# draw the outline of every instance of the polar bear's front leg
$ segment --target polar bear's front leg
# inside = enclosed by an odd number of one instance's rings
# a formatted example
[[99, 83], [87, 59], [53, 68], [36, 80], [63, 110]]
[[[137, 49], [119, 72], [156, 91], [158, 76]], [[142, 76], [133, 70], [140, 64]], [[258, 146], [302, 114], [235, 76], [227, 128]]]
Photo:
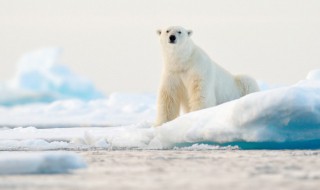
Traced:
[[179, 90], [179, 86], [176, 85], [174, 80], [167, 80], [169, 81], [163, 83], [160, 88], [158, 96], [157, 111], [157, 117], [156, 121], [155, 126], [159, 126], [166, 122], [170, 121], [174, 119], [179, 115], [180, 107]]
[[190, 111], [195, 111], [203, 109], [208, 107], [209, 105], [214, 104], [215, 104], [216, 100], [215, 97], [209, 97], [209, 95], [208, 91], [210, 91], [211, 90], [207, 88], [209, 88], [201, 78], [202, 77], [194, 76], [193, 76], [188, 90], [189, 96], [189, 103]]

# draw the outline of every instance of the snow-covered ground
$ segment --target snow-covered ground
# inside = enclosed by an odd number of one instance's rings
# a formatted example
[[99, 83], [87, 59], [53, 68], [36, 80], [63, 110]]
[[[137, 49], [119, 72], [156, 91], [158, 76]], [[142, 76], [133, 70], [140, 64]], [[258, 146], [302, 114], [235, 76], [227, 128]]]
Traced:
[[0, 176], [0, 189], [11, 190], [20, 189], [29, 190], [38, 190], [47, 189], [51, 190], [72, 189], [82, 190], [83, 189], [134, 189], [177, 190], [175, 189], [194, 190], [198, 189], [205, 190], [219, 189], [228, 190], [232, 190], [236, 189], [243, 190], [253, 189], [266, 190], [277, 189], [300, 190], [315, 190], [319, 189], [320, 172], [320, 152], [316, 150], [311, 151], [307, 150], [282, 151], [258, 150], [253, 151], [241, 150], [207, 150], [195, 151], [183, 150], [155, 151], [146, 150], [142, 151], [82, 151], [77, 153], [82, 156], [88, 165], [86, 169], [74, 170], [71, 175], [60, 174], [54, 175], [22, 175]]

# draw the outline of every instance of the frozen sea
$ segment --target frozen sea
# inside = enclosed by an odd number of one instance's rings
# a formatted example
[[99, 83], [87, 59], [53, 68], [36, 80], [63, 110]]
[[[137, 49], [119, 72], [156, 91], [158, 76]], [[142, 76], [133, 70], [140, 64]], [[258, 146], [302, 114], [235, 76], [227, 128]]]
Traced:
[[105, 95], [95, 88], [94, 84], [84, 77], [78, 75], [60, 62], [61, 49], [51, 48], [28, 53], [19, 60], [17, 72], [11, 80], [0, 83], [0, 178], [0, 189], [86, 189], [90, 188], [101, 189], [210, 189], [251, 189], [318, 189], [320, 182], [320, 151], [320, 70], [311, 71], [306, 78], [291, 86], [282, 86], [270, 85], [260, 82], [261, 92], [251, 94], [239, 99], [214, 107], [183, 115], [159, 127], [154, 127], [156, 95], [143, 93], [113, 93]]
[[320, 174], [319, 170], [320, 166], [320, 151], [315, 150], [311, 151], [301, 150], [256, 150], [252, 151], [244, 150], [201, 150], [197, 151], [183, 150], [165, 150], [121, 151], [77, 151], [76, 153], [85, 159], [88, 165], [86, 169], [80, 169], [68, 174], [56, 174], [52, 175], [48, 174], [28, 175], [0, 175], [0, 189], [4, 189], [8, 190], [13, 189], [38, 190], [47, 189], [51, 190], [70, 189], [147, 189], [184, 189], [188, 190], [199, 189], [260, 189], [264, 190], [277, 189], [299, 190], [303, 189], [308, 190], [319, 188]]

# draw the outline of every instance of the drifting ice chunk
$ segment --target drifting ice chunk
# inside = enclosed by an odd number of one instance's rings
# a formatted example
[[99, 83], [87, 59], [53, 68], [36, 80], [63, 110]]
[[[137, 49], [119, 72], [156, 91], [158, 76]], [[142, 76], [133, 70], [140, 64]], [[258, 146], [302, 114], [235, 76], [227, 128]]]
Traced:
[[7, 174], [32, 174], [55, 173], [67, 173], [71, 170], [81, 168], [85, 168], [86, 164], [81, 157], [74, 153], [68, 152], [42, 152], [37, 153], [17, 152], [2, 152], [0, 155], [0, 175]]
[[7, 105], [11, 105], [36, 102], [50, 102], [59, 99], [73, 98], [77, 99], [86, 100], [97, 99], [103, 97], [102, 93], [96, 90], [92, 82], [72, 72], [69, 68], [62, 64], [60, 59], [62, 50], [58, 48], [48, 48], [25, 54], [20, 60], [17, 65], [18, 66], [17, 71], [13, 79], [4, 85], [0, 85], [1, 94], [0, 99], [0, 104]]
[[319, 80], [320, 82], [320, 69], [316, 70], [314, 70], [309, 72], [307, 76], [307, 79], [310, 80]]

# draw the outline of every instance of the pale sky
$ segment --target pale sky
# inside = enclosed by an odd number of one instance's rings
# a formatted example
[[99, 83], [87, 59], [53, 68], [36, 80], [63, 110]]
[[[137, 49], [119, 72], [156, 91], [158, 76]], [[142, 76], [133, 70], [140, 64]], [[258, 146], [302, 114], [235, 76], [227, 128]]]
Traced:
[[26, 0], [0, 0], [0, 81], [8, 80], [14, 74], [15, 64], [23, 53], [47, 47], [62, 47], [64, 51], [62, 61], [77, 73], [91, 79], [99, 89], [106, 93], [117, 91], [124, 92], [155, 92], [158, 87], [162, 65], [162, 58], [159, 41], [156, 32], [158, 28], [166, 27], [172, 25], [180, 25], [188, 29], [193, 29], [193, 41], [205, 50], [213, 60], [234, 74], [246, 74], [268, 83], [277, 84], [293, 84], [305, 78], [309, 70], [320, 68], [320, 0], [314, 0], [156, 0]]

